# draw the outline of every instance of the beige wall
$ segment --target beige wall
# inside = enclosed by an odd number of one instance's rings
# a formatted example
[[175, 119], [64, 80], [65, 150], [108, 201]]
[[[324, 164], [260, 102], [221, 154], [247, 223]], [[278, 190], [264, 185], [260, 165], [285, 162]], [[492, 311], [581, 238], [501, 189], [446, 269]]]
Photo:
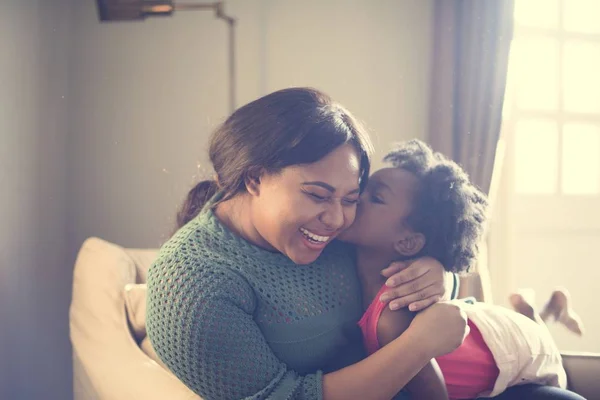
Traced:
[[70, 267], [67, 263], [66, 225], [67, 221], [67, 162], [66, 145], [68, 129], [68, 45], [70, 27], [69, 0], [48, 1], [44, 0], [3, 0], [0, 9], [0, 285], [0, 399], [67, 399], [71, 397], [71, 369], [67, 319], [67, 310], [70, 299]]
[[400, 0], [331, 0], [279, 1], [273, 0], [267, 2], [264, 33], [265, 47], [265, 91], [269, 92], [283, 87], [308, 85], [321, 88], [354, 112], [372, 131], [377, 153], [375, 166], [380, 165], [380, 159], [392, 143], [408, 138], [424, 138], [426, 131], [426, 107], [429, 91], [429, 74], [432, 33], [432, 1]]
[[71, 243], [77, 248], [87, 236], [94, 235], [128, 246], [157, 246], [171, 229], [176, 206], [191, 183], [199, 162], [204, 165], [208, 134], [227, 112], [225, 25], [207, 12], [182, 13], [171, 19], [155, 19], [140, 23], [120, 23], [98, 24], [93, 1], [77, 2], [71, 79], [73, 99], [71, 110], [71, 138], [69, 146], [72, 167], [69, 174], [71, 209], [70, 219]]
[[[157, 246], [170, 231], [177, 206], [196, 177], [199, 163], [204, 174], [210, 169], [206, 162], [207, 139], [213, 129], [227, 114], [227, 61], [225, 24], [207, 12], [179, 13], [174, 18], [149, 20], [143, 23], [99, 25], [91, 2], [80, 2], [76, 10], [73, 76], [72, 136], [70, 153], [74, 158], [70, 178], [73, 202], [72, 243], [77, 246], [86, 236], [95, 235], [129, 246]], [[382, 1], [354, 0], [311, 1], [238, 0], [228, 2], [228, 11], [238, 19], [237, 46], [238, 105], [274, 90], [289, 86], [308, 85], [323, 89], [348, 107], [373, 130], [379, 157], [391, 142], [411, 137], [423, 137], [425, 131], [432, 7], [430, 1]]]

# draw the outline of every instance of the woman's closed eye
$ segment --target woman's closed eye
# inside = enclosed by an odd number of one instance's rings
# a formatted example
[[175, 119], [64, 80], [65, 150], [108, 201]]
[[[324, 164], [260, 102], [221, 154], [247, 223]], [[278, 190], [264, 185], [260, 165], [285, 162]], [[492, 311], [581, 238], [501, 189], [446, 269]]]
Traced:
[[[317, 193], [308, 191], [304, 191], [304, 193], [311, 197], [314, 200], [320, 203], [321, 202], [327, 202], [332, 200], [332, 196], [324, 196]], [[357, 196], [357, 198], [348, 198], [344, 197], [343, 199], [342, 197], [342, 204], [345, 205], [350, 206], [357, 205], [360, 200]]]
[[322, 202], [329, 201], [331, 197], [332, 196], [325, 196], [312, 192], [308, 191], [304, 191], [304, 193], [318, 202]]
[[360, 198], [343, 198], [342, 201], [344, 205], [346, 205], [351, 206], [356, 205], [360, 202]]

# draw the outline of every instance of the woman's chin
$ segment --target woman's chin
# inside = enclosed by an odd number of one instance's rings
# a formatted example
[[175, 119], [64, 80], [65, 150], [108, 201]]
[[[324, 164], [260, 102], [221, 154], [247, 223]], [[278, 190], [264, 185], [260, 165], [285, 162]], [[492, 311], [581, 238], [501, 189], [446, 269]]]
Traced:
[[307, 248], [304, 246], [300, 246], [300, 248], [296, 248], [286, 254], [295, 264], [302, 265], [306, 265], [311, 263], [315, 261], [319, 257], [323, 250], [323, 248], [319, 249], [315, 249]]
[[288, 254], [288, 256], [295, 264], [300, 265], [305, 265], [313, 263], [319, 257], [320, 253], [320, 252], [317, 254]]

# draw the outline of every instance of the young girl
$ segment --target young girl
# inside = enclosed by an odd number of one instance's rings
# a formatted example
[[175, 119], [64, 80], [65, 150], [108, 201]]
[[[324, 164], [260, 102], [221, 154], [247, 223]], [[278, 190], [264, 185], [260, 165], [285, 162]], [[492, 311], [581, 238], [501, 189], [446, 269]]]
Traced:
[[[340, 239], [356, 244], [358, 269], [363, 289], [363, 305], [366, 310], [360, 322], [366, 349], [371, 355], [399, 336], [410, 324], [414, 314], [410, 310], [391, 311], [378, 299], [387, 290], [380, 272], [392, 260], [405, 260], [426, 256], [434, 258], [455, 272], [465, 271], [476, 261], [477, 246], [483, 230], [487, 202], [485, 196], [469, 181], [467, 176], [457, 164], [432, 151], [423, 142], [412, 140], [384, 157], [393, 167], [382, 169], [373, 174], [361, 198], [355, 222]], [[512, 386], [527, 384], [547, 385], [562, 388], [566, 387], [566, 377], [560, 354], [545, 326], [508, 309], [482, 303], [470, 304], [460, 304], [468, 316], [470, 331], [463, 344], [455, 351], [431, 361], [406, 387], [414, 399], [469, 399], [485, 396], [496, 396]], [[564, 399], [581, 399], [577, 395], [556, 389], [557, 395]], [[513, 299], [516, 305], [528, 305], [520, 295]]]

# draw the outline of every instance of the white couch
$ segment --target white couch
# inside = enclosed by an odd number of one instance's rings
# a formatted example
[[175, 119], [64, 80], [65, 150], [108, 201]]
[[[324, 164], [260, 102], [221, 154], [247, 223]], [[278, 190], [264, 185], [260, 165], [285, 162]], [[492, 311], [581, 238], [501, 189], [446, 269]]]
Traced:
[[[148, 268], [156, 256], [156, 250], [127, 249], [97, 238], [90, 238], [83, 244], [77, 259], [74, 272], [72, 304], [70, 310], [70, 334], [73, 347], [74, 400], [129, 400], [134, 399], [155, 400], [201, 400], [173, 375], [144, 353], [133, 336], [126, 316], [124, 289], [127, 284], [146, 282]], [[564, 354], [564, 361], [572, 389], [588, 399], [600, 399], [600, 355], [584, 354]]]

